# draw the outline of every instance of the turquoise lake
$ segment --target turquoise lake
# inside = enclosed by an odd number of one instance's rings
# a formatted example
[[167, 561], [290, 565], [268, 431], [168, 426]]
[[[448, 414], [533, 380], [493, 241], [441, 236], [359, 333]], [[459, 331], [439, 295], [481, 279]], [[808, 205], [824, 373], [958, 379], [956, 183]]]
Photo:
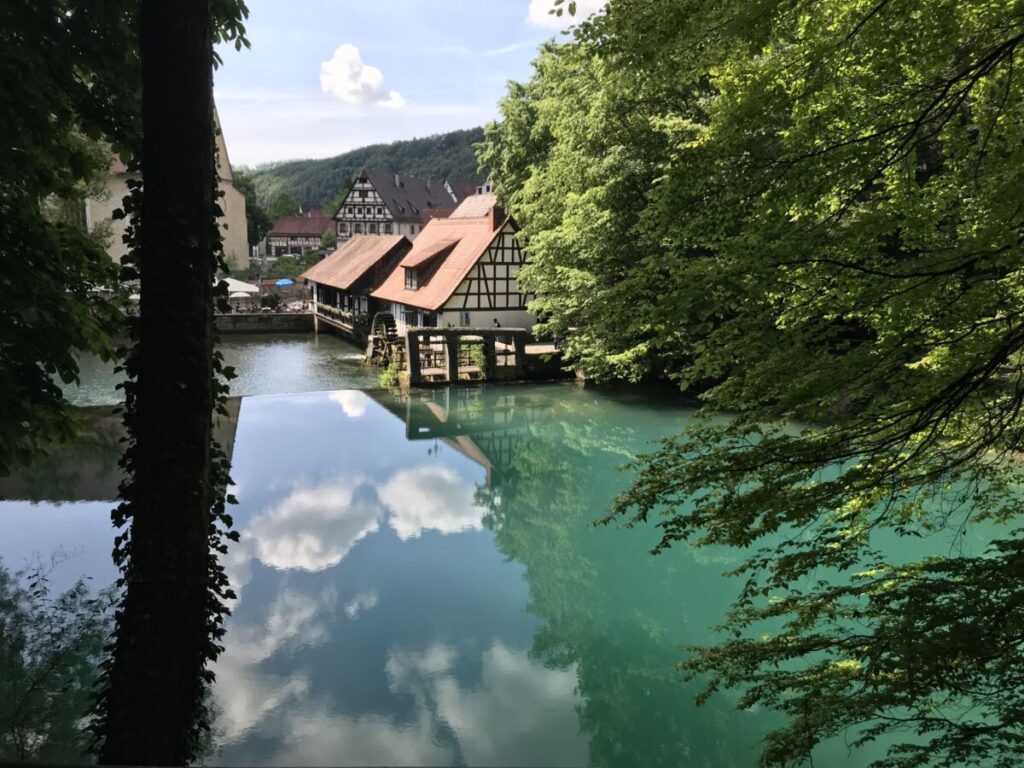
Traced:
[[[679, 547], [656, 558], [648, 553], [658, 539], [655, 527], [593, 526], [629, 478], [618, 470], [628, 459], [687, 425], [691, 413], [666, 392], [582, 389], [570, 384], [443, 389], [406, 396], [354, 388], [372, 386], [373, 375], [345, 358], [354, 348], [322, 337], [320, 346], [276, 340], [238, 342], [242, 359], [278, 355], [276, 375], [312, 390], [334, 380], [347, 386], [262, 396], [259, 376], [252, 368], [239, 380], [251, 382], [223, 430], [231, 447], [238, 541], [224, 562], [238, 597], [228, 622], [225, 652], [216, 665], [214, 748], [205, 760], [212, 765], [321, 766], [701, 766], [749, 768], [755, 764], [760, 738], [777, 720], [763, 711], [737, 711], [734, 695], [722, 694], [700, 709], [692, 703], [697, 686], [681, 683], [675, 668], [688, 644], [706, 642], [740, 586], [722, 574], [735, 564], [735, 554]], [[97, 588], [112, 582], [109, 488], [116, 488], [115, 454], [94, 446], [91, 452], [67, 454], [61, 467], [42, 468], [21, 486], [7, 486], [0, 507], [0, 559], [10, 570], [63, 551], [53, 579], [61, 589], [85, 574]], [[818, 751], [816, 766], [865, 766], [870, 756], [834, 743]], [[96, 381], [89, 400], [102, 403], [102, 385]], [[315, 367], [295, 374], [282, 360]]]

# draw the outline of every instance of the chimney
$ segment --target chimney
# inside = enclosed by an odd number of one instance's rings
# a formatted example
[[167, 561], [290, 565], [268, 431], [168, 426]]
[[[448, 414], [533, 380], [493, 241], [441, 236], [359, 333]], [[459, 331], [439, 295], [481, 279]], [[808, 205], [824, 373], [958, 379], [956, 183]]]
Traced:
[[492, 231], [497, 230], [499, 226], [503, 223], [506, 217], [506, 211], [499, 205], [495, 205], [490, 209], [491, 227]]
[[394, 181], [396, 188], [402, 187], [401, 186], [401, 181], [400, 177], [398, 173], [394, 173]]
[[431, 188], [431, 181], [429, 178], [425, 180], [427, 190], [429, 191]]

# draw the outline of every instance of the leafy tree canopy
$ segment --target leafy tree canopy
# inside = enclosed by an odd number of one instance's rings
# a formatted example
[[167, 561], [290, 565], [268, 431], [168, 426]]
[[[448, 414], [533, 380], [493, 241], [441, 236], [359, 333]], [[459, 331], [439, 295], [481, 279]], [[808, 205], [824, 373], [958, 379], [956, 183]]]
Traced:
[[246, 206], [246, 214], [248, 241], [252, 245], [260, 243], [273, 226], [274, 222], [271, 218], [269, 213], [262, 204], [256, 192], [255, 184], [252, 174], [244, 171], [234, 171], [234, 186], [245, 196]]
[[[1019, 0], [610, 0], [608, 13], [580, 26], [572, 42], [543, 50], [529, 83], [511, 85], [500, 124], [489, 127], [482, 158], [521, 225], [533, 262], [522, 275], [552, 327], [578, 330], [565, 345], [574, 362], [596, 378], [670, 375], [710, 413], [733, 412], [729, 420], [709, 418], [637, 463], [639, 478], [612, 511], [637, 523], [661, 515], [662, 549], [682, 540], [742, 548], [744, 592], [725, 621], [723, 642], [697, 650], [685, 669], [709, 678], [708, 694], [725, 685], [742, 688], [742, 706], [770, 706], [789, 714], [789, 725], [765, 740], [764, 765], [786, 765], [805, 758], [816, 743], [842, 733], [856, 745], [885, 736], [894, 743], [882, 765], [1016, 765], [1023, 745], [1024, 540], [1016, 531], [1020, 466], [1007, 460], [1023, 448], [1021, 191], [1024, 187], [1024, 79], [1016, 62], [1024, 36], [1024, 3]], [[980, 523], [988, 547], [968, 544]]]
[[78, 379], [77, 353], [87, 350], [104, 357], [112, 357], [120, 318], [118, 307], [102, 295], [116, 286], [117, 270], [105, 252], [103, 240], [87, 233], [81, 202], [109, 169], [110, 155], [100, 149], [101, 140], [119, 150], [137, 135], [138, 59], [132, 39], [135, 7], [132, 3], [79, 4], [56, 0], [33, 2], [19, 0], [0, 7], [0, 141], [4, 147], [4, 161], [0, 167], [0, 335], [0, 476], [34, 459], [47, 443], [69, 438], [72, 426], [60, 386]]
[[300, 213], [300, 204], [292, 197], [284, 192], [280, 192], [274, 198], [268, 209], [269, 218], [272, 223], [284, 217], [296, 215]]

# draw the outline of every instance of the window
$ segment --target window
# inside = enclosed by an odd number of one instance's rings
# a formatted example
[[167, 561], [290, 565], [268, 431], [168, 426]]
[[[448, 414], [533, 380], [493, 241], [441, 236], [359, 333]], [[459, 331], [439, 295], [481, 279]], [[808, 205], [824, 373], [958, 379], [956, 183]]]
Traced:
[[383, 208], [379, 206], [378, 206], [375, 211], [378, 216], [383, 215]]
[[352, 215], [353, 211], [353, 210], [352, 206], [347, 206], [346, 209], [346, 214], [348, 215]]
[[418, 311], [411, 309], [404, 309], [402, 315], [404, 324], [408, 327], [416, 327], [418, 324]]
[[359, 197], [363, 199], [367, 198], [367, 191], [365, 190], [360, 190], [359, 193]]
[[393, 230], [392, 224], [388, 223], [387, 223], [383, 225], [384, 229], [385, 234], [392, 234]]
[[462, 327], [471, 327], [471, 319], [470, 312], [464, 310], [459, 312], [459, 322]]
[[354, 232], [357, 234], [362, 234], [363, 231], [362, 224], [358, 222], [354, 224]]
[[437, 327], [437, 317], [435, 313], [427, 312], [422, 313], [421, 327]]
[[343, 222], [340, 222], [338, 226], [338, 230], [339, 234], [345, 233], [348, 231], [348, 227], [347, 223]]
[[375, 234], [378, 232], [378, 228], [376, 223], [370, 223], [368, 227], [368, 231], [373, 234]]
[[356, 209], [356, 214], [358, 215], [362, 215], [363, 213], [363, 209], [361, 206], [357, 206]]
[[404, 273], [405, 289], [410, 290], [416, 290], [418, 286], [418, 279], [417, 270], [414, 268], [405, 268]]

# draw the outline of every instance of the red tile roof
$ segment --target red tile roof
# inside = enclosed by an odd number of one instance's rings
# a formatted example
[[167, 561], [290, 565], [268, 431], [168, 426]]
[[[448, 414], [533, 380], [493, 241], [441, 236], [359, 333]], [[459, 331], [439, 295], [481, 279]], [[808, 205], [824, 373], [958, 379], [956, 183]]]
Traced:
[[334, 220], [324, 217], [312, 217], [304, 215], [297, 215], [280, 218], [268, 235], [281, 237], [296, 236], [321, 236], [326, 231], [334, 228]]
[[405, 256], [401, 263], [402, 267], [414, 268], [422, 265], [455, 246], [462, 238], [458, 236], [440, 237], [434, 238], [422, 248], [414, 247], [413, 251]]
[[[472, 268], [486, 252], [507, 221], [507, 217], [496, 222], [491, 212], [493, 205], [481, 215], [474, 217], [432, 219], [417, 236], [412, 248], [399, 265], [388, 276], [380, 287], [370, 295], [377, 298], [433, 311], [444, 305]], [[431, 269], [426, 280], [421, 280], [416, 290], [405, 289], [405, 267], [415, 268], [436, 257], [440, 258], [436, 268]], [[468, 205], [473, 198], [468, 198], [465, 204]], [[473, 210], [478, 205], [478, 201], [473, 204]]]
[[492, 193], [483, 193], [468, 197], [451, 213], [450, 218], [475, 218], [489, 215], [490, 211], [497, 205], [497, 197]]
[[347, 290], [371, 269], [398, 249], [405, 252], [413, 245], [405, 236], [395, 235], [355, 235], [348, 240], [333, 253], [306, 271], [301, 277], [320, 284], [334, 287], [343, 290]]

